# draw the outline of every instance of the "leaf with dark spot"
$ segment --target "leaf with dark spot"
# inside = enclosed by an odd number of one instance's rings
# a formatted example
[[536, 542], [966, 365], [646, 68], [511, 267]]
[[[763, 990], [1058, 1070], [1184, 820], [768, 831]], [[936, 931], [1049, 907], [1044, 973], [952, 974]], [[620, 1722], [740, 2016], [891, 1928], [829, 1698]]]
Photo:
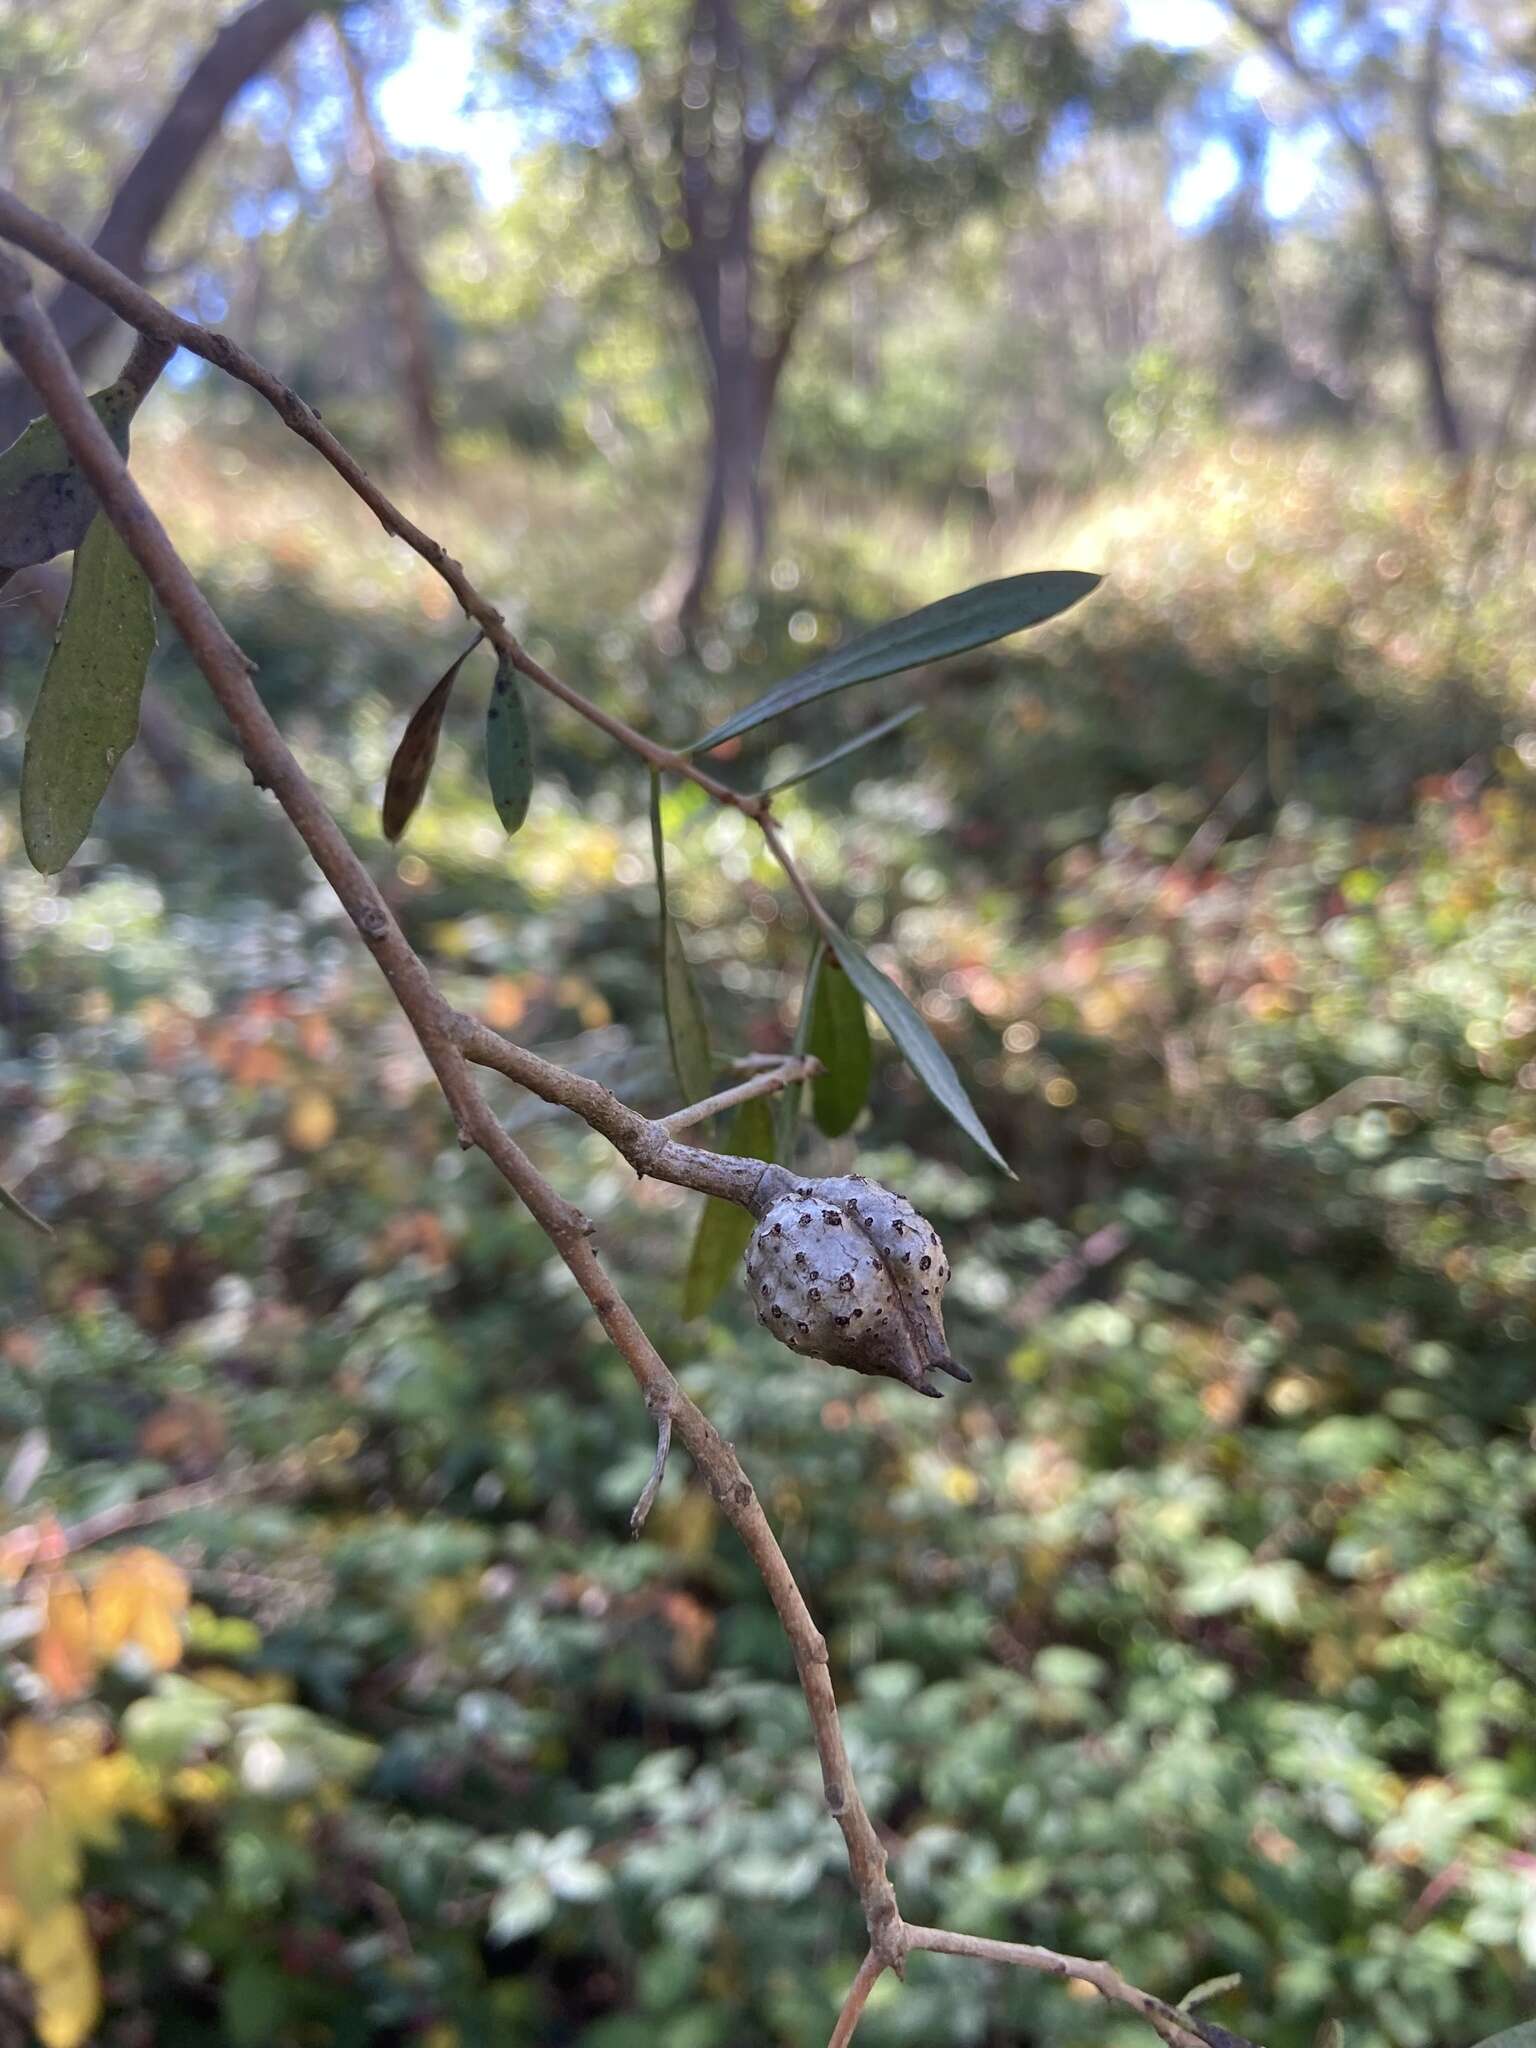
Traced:
[[456, 678], [465, 660], [480, 644], [484, 634], [478, 634], [435, 684], [411, 718], [391, 759], [382, 806], [382, 827], [385, 838], [392, 842], [399, 840], [424, 795], [437, 752], [442, 727]]
[[[34, 419], [0, 456], [0, 569], [10, 570], [35, 564], [80, 547], [97, 509], [97, 499], [50, 418]], [[121, 454], [128, 453], [130, 422], [144, 394], [122, 381], [94, 395], [90, 402]]]
[[533, 776], [531, 735], [525, 702], [511, 661], [504, 653], [499, 656], [487, 716], [485, 753], [488, 779], [496, 811], [508, 836], [515, 835], [526, 819], [532, 792]]
[[84, 840], [116, 767], [136, 737], [142, 689], [155, 638], [153, 599], [143, 572], [110, 522], [98, 513], [76, 554], [70, 589], [59, 631], [28, 728], [21, 778], [21, 817], [24, 846], [32, 865], [45, 875], [61, 871]]

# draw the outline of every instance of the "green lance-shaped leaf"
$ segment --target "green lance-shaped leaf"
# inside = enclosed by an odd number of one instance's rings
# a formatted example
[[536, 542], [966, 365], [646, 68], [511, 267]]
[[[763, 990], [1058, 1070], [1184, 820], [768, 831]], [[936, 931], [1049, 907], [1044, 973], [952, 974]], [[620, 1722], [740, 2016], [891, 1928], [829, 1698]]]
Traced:
[[0, 1209], [12, 1215], [42, 1235], [51, 1237], [53, 1233], [51, 1226], [33, 1212], [23, 1201], [4, 1185], [0, 1183]]
[[1528, 2021], [1475, 2044], [1475, 2048], [1536, 2048], [1536, 2021]]
[[114, 771], [136, 736], [147, 664], [155, 643], [154, 608], [148, 581], [111, 523], [98, 513], [76, 553], [71, 586], [58, 633], [28, 729], [21, 778], [21, 817], [24, 846], [32, 865], [46, 875], [62, 870], [84, 839]]
[[[775, 1116], [777, 1159], [787, 1165], [792, 1165], [796, 1135], [806, 1084], [797, 1082], [783, 1089], [778, 1099]], [[816, 985], [826, 948], [818, 937], [806, 974], [791, 1051], [796, 1057], [808, 1053]]]
[[382, 806], [382, 831], [391, 843], [400, 838], [424, 795], [437, 752], [441, 732], [454, 684], [465, 660], [479, 646], [484, 634], [478, 635], [454, 661], [412, 715], [391, 760]]
[[839, 1136], [852, 1126], [867, 1100], [871, 1075], [871, 1049], [863, 998], [835, 956], [823, 953], [815, 980], [807, 1048], [822, 1064], [823, 1071], [812, 1080], [813, 1110], [818, 1127], [829, 1137]]
[[[712, 1197], [706, 1200], [693, 1241], [684, 1286], [683, 1315], [696, 1317], [710, 1308], [736, 1273], [755, 1225], [750, 1212], [734, 1203]], [[774, 1159], [774, 1119], [767, 1097], [755, 1097], [739, 1105], [732, 1119], [723, 1149], [732, 1155]]]
[[1030, 572], [982, 584], [866, 632], [778, 685], [693, 744], [691, 752], [708, 749], [787, 712], [857, 684], [925, 665], [1007, 636], [1060, 614], [1095, 589], [1102, 579], [1096, 574], [1073, 571]]
[[531, 735], [525, 702], [512, 663], [504, 652], [498, 659], [487, 716], [485, 753], [488, 779], [495, 809], [509, 837], [515, 834], [525, 821], [532, 793], [533, 775]]
[[[96, 495], [76, 465], [57, 427], [49, 418], [34, 419], [0, 456], [0, 569], [13, 571], [79, 548], [97, 509]], [[144, 393], [123, 380], [94, 395], [90, 402], [122, 455], [127, 456], [130, 423]]]
[[674, 1072], [685, 1104], [703, 1100], [712, 1092], [713, 1068], [707, 1021], [677, 925], [670, 914], [666, 879], [664, 839], [661, 822], [659, 776], [652, 770], [650, 821], [660, 911], [662, 986], [664, 1013]]
[[775, 794], [806, 780], [832, 765], [874, 744], [918, 716], [924, 706], [919, 704], [910, 706], [857, 735], [787, 776], [767, 786], [760, 794]]
[[969, 1099], [950, 1060], [912, 1004], [896, 985], [880, 972], [851, 938], [834, 927], [827, 932], [828, 941], [854, 988], [875, 1011], [912, 1069], [952, 1119], [1000, 1169], [1014, 1178], [1013, 1172], [996, 1148]]

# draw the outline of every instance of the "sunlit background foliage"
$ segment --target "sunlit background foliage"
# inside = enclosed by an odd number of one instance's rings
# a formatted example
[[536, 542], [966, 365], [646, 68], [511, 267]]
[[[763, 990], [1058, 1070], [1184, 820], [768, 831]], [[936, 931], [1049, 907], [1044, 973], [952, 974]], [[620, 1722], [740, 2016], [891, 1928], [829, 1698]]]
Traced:
[[[806, 1170], [876, 1173], [934, 1218], [954, 1262], [949, 1334], [976, 1381], [939, 1406], [788, 1356], [736, 1301], [685, 1322], [679, 1289], [699, 1198], [645, 1183], [569, 1118], [505, 1093], [509, 1126], [597, 1223], [604, 1254], [684, 1384], [739, 1447], [830, 1643], [854, 1758], [911, 1918], [1100, 1955], [1166, 1998], [1223, 1977], [1210, 2017], [1283, 2048], [1338, 2020], [1346, 2048], [1460, 2048], [1536, 2007], [1536, 747], [1532, 465], [1508, 386], [1529, 312], [1518, 281], [1468, 270], [1444, 309], [1473, 462], [1437, 460], [1350, 169], [1210, 9], [1184, 49], [1134, 52], [1139, 20], [1083, 12], [1077, 31], [1104, 77], [1039, 158], [839, 277], [805, 314], [768, 444], [775, 523], [759, 580], [731, 571], [687, 644], [651, 600], [692, 519], [707, 413], [690, 333], [613, 160], [513, 49], [520, 13], [403, 7], [351, 11], [432, 305], [442, 473], [406, 465], [383, 262], [333, 34], [319, 21], [243, 99], [160, 240], [158, 289], [269, 355], [364, 450], [563, 675], [679, 744], [860, 626], [987, 576], [1066, 563], [1109, 572], [1094, 601], [1041, 632], [758, 731], [716, 765], [746, 788], [912, 701], [916, 723], [781, 800], [785, 830], [819, 889], [951, 1050], [1019, 1180], [991, 1174], [879, 1036], [872, 1108], [851, 1138], [801, 1140]], [[0, 2040], [75, 2044], [580, 2043], [582, 2048], [796, 2048], [824, 2041], [863, 1942], [784, 1641], [752, 1568], [679, 1457], [641, 1542], [626, 1527], [653, 1449], [635, 1389], [535, 1226], [458, 1144], [405, 1024], [163, 628], [147, 725], [73, 867], [46, 883], [23, 864], [15, 804], [23, 730], [50, 636], [46, 588], [1, 613], [0, 898], [5, 963], [0, 1172], [55, 1229], [47, 1247], [0, 1218], [1, 1534]], [[181, 363], [141, 421], [134, 467], [244, 648], [268, 702], [453, 1000], [652, 1109], [669, 1108], [643, 768], [546, 701], [532, 817], [510, 852], [480, 789], [478, 710], [453, 709], [430, 796], [399, 849], [378, 836], [377, 798], [404, 717], [465, 639], [446, 593], [249, 399]], [[1, 147], [24, 196], [84, 229], [207, 31], [202, 8], [0, 5]], [[788, 1046], [811, 934], [747, 821], [669, 784], [670, 889], [725, 1053]], [[870, 2048], [1129, 2048], [1144, 2031], [1075, 1988], [924, 1956], [870, 2000]], [[1453, 202], [1491, 238], [1529, 232], [1529, 110], [1487, 53], [1499, 10], [1460, 10]], [[809, 179], [825, 202], [835, 131], [781, 167], [769, 255], [792, 262]], [[591, 7], [599, 47], [675, 29], [669, 9]], [[1364, 107], [1406, 30], [1364, 8]], [[429, 145], [408, 103], [456, 107], [467, 86], [484, 113]]]

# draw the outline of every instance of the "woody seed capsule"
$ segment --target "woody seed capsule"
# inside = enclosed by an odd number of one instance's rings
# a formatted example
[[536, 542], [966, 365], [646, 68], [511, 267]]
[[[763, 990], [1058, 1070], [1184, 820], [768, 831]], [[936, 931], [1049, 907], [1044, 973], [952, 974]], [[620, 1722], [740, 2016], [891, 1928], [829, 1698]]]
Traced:
[[951, 1272], [936, 1230], [903, 1198], [859, 1175], [790, 1183], [771, 1192], [745, 1256], [746, 1283], [759, 1322], [792, 1350], [869, 1375], [890, 1377], [936, 1399], [941, 1393], [929, 1377], [936, 1369], [964, 1382], [972, 1376], [949, 1357], [939, 1303]]

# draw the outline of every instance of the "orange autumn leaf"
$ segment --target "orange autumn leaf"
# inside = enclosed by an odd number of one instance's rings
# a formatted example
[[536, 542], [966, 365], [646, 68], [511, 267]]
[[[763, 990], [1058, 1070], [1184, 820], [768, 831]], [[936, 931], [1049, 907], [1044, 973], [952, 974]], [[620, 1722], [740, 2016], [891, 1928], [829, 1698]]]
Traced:
[[72, 1573], [62, 1572], [51, 1575], [45, 1593], [43, 1621], [37, 1640], [35, 1660], [37, 1672], [59, 1701], [76, 1699], [88, 1690], [96, 1671], [90, 1616], [79, 1581]]
[[184, 1572], [153, 1549], [138, 1547], [112, 1555], [92, 1586], [90, 1602], [91, 1637], [97, 1656], [104, 1660], [131, 1645], [157, 1670], [167, 1670], [179, 1663], [183, 1649], [180, 1622], [188, 1604], [189, 1590]]

